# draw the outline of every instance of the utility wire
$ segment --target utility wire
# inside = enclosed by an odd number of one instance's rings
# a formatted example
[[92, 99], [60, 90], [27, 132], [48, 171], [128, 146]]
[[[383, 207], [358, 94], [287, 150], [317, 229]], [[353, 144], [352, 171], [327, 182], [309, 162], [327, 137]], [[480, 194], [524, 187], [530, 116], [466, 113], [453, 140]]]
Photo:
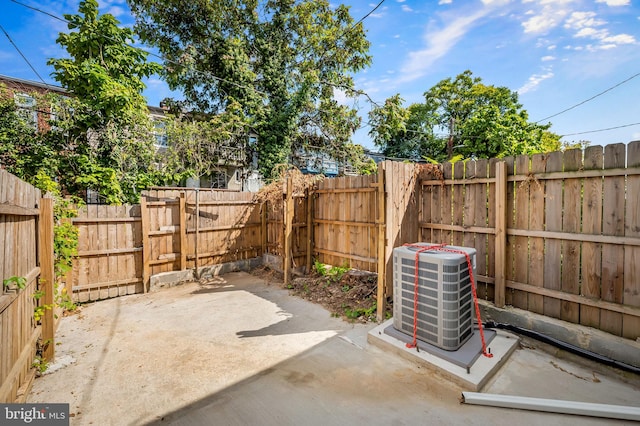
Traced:
[[[536, 124], [540, 122], [564, 113], [588, 102], [608, 92], [633, 79], [640, 76], [639, 72], [632, 76], [601, 92], [581, 102], [566, 109], [537, 121]], [[245, 89], [251, 89], [266, 96], [268, 94], [252, 86], [248, 86], [239, 84], [214, 75], [210, 73], [194, 69], [193, 71], [199, 74]], [[14, 3], [37, 12], [48, 16], [61, 22], [68, 23], [70, 22], [44, 10], [28, 5], [17, 0], [9, 0]], [[50, 87], [35, 69], [25, 56], [15, 44], [4, 28], [0, 24], [0, 28], [25, 61], [42, 82], [48, 87]], [[377, 10], [386, 0], [382, 0], [358, 21], [341, 34], [336, 41], [340, 39]], [[566, 134], [561, 137], [578, 135], [599, 132], [640, 125], [640, 122], [602, 129]], [[125, 44], [128, 46], [146, 53], [165, 62], [179, 66], [184, 66], [184, 65], [172, 60], [163, 57], [150, 51], [130, 44]], [[361, 90], [358, 90], [354, 93], [367, 97], [372, 104], [377, 105], [367, 93]], [[405, 133], [426, 134], [422, 132], [406, 128]], [[367, 126], [371, 126], [371, 122], [365, 122], [357, 130], [361, 129]], [[115, 41], [113, 37], [105, 36], [107, 38]], [[443, 136], [435, 133], [431, 136]], [[473, 138], [473, 136], [466, 136], [466, 138]], [[326, 50], [323, 55], [330, 51]]]
[[609, 88], [581, 102], [559, 112], [539, 120], [534, 123], [536, 124], [554, 117], [569, 111], [590, 101], [610, 91], [631, 80], [639, 76], [640, 76], [640, 72], [639, 72], [621, 82], [620, 82]]
[[375, 7], [358, 21], [349, 29], [343, 34], [343, 35], [347, 33], [352, 30], [356, 26], [362, 22], [372, 14], [383, 4], [385, 0], [381, 0]]
[[[209, 72], [201, 71], [197, 69], [192, 69], [195, 73], [223, 82], [233, 85], [240, 88], [253, 90], [262, 95], [266, 95], [268, 94], [252, 86], [247, 86], [216, 76]], [[177, 66], [184, 67], [184, 64], [163, 57], [151, 51], [135, 46], [131, 44], [125, 43], [126, 46], [138, 50], [163, 61]], [[53, 14], [32, 6], [28, 5], [16, 0], [9, 0], [14, 3], [27, 8], [46, 15], [64, 23], [70, 23], [65, 19], [61, 18]], [[104, 37], [113, 41], [117, 41], [112, 36], [105, 35]]]
[[640, 125], [640, 122], [635, 122], [637, 123], [633, 123], [612, 127], [595, 130], [586, 131], [573, 133], [563, 135], [560, 137], [579, 135], [600, 132], [612, 130], [639, 125]]
[[31, 69], [33, 71], [46, 87], [50, 87], [49, 86], [38, 72], [14, 42], [8, 33], [2, 25], [0, 23], [0, 28], [5, 35], [9, 41]]

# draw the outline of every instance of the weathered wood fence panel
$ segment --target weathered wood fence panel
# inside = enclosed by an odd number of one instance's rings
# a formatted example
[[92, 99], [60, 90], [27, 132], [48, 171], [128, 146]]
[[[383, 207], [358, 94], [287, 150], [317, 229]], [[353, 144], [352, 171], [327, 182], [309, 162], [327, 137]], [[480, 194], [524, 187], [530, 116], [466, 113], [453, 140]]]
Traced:
[[75, 259], [71, 275], [74, 301], [83, 302], [103, 299], [142, 292], [142, 237], [140, 205], [111, 206], [101, 205], [89, 205], [80, 209], [77, 217], [72, 222], [79, 232], [78, 249], [78, 257]]
[[[39, 283], [41, 271], [40, 266], [41, 258], [38, 251], [42, 242], [39, 243], [39, 232], [41, 194], [39, 190], [3, 170], [0, 170], [0, 238], [4, 242], [0, 247], [0, 276], [3, 281], [12, 277], [20, 277], [26, 280], [25, 289], [10, 289], [0, 288], [0, 402], [24, 402], [25, 390], [35, 375], [31, 366], [36, 354], [36, 343], [41, 334], [41, 327], [36, 324], [34, 318], [34, 308], [38, 305], [32, 295], [39, 289], [47, 290], [52, 298], [53, 286], [53, 278], [48, 276], [49, 284], [46, 288], [43, 282]], [[50, 323], [45, 325], [52, 333], [54, 325]], [[53, 259], [46, 259], [52, 268]], [[52, 240], [53, 234], [47, 236]], [[48, 218], [52, 222], [52, 216]]]
[[[245, 192], [217, 191], [204, 191], [199, 193], [197, 203], [195, 193], [188, 193], [186, 199], [187, 269], [195, 267], [196, 254], [199, 267], [218, 264], [256, 257], [262, 255], [262, 225], [260, 205], [253, 200], [253, 194]], [[198, 236], [196, 252], [196, 234]]]
[[345, 265], [357, 269], [373, 272], [377, 272], [377, 249], [378, 234], [376, 222], [377, 208], [376, 190], [377, 175], [333, 178], [321, 181], [314, 193], [312, 221], [314, 232], [313, 255], [322, 263], [339, 266]]
[[[622, 144], [553, 153], [504, 159], [508, 184], [503, 192], [496, 183], [497, 160], [489, 161], [488, 179], [484, 169], [486, 162], [470, 162], [443, 166], [443, 180], [426, 180], [422, 181], [421, 204], [424, 208], [420, 219], [423, 240], [430, 238], [435, 242], [471, 245], [478, 250], [478, 275], [480, 295], [499, 304], [496, 290], [502, 290], [497, 273], [501, 269], [505, 270], [506, 303], [525, 310], [601, 329], [627, 338], [636, 339], [640, 334], [640, 175], [640, 142], [631, 142], [626, 146]], [[506, 206], [504, 230], [500, 222], [499, 206], [502, 201]], [[506, 256], [502, 260], [497, 246], [506, 243]], [[460, 164], [464, 172], [457, 171]]]
[[179, 188], [152, 190], [145, 194], [140, 205], [113, 206], [89, 205], [79, 211], [79, 216], [73, 219], [73, 223], [79, 230], [79, 252], [71, 274], [74, 299], [81, 302], [97, 300], [129, 294], [146, 292], [151, 276], [159, 273], [197, 268], [260, 256], [262, 252], [263, 230], [260, 208], [250, 193]]

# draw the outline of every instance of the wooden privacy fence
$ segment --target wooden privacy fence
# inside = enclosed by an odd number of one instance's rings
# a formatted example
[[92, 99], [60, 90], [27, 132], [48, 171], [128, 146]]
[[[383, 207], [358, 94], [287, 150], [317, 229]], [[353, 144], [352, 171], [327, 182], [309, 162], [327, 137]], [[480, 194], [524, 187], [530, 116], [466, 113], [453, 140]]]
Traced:
[[304, 267], [309, 272], [314, 258], [325, 264], [342, 265], [378, 273], [378, 309], [381, 316], [385, 301], [391, 295], [392, 248], [417, 241], [476, 247], [479, 295], [501, 307], [506, 304], [635, 339], [640, 333], [640, 142], [587, 149], [502, 159], [479, 160], [440, 165], [436, 171], [430, 166], [388, 162], [380, 163], [378, 175], [325, 179], [307, 192], [296, 194], [287, 182], [283, 188], [283, 203], [274, 206], [256, 203], [249, 193], [184, 189], [157, 189], [148, 193], [141, 206], [97, 209], [73, 221], [80, 227], [81, 249], [73, 279], [76, 298], [82, 301], [147, 290], [151, 274], [195, 268], [255, 257], [268, 253], [282, 256], [286, 280], [290, 279], [292, 267]]
[[146, 192], [139, 205], [115, 206], [88, 206], [80, 210], [79, 216], [72, 221], [79, 230], [79, 250], [71, 276], [74, 299], [83, 302], [136, 293], [146, 292], [149, 287], [150, 277], [159, 273], [206, 267], [212, 265], [254, 257], [262, 255], [262, 220], [260, 214], [260, 206], [253, 201], [252, 194], [243, 192], [165, 188]]
[[631, 143], [589, 147], [585, 151], [575, 150], [487, 161], [483, 160], [443, 165], [444, 180], [422, 180], [420, 226], [421, 240], [474, 247], [478, 250], [477, 271], [481, 295], [499, 306], [506, 304], [544, 315], [596, 328], [635, 340], [640, 334], [640, 141]]
[[[35, 371], [31, 367], [36, 354], [38, 339], [45, 343], [42, 356], [48, 360], [52, 360], [54, 355], [54, 315], [52, 310], [47, 310], [39, 325], [34, 318], [34, 309], [39, 303], [52, 304], [54, 299], [53, 220], [53, 199], [42, 198], [39, 190], [3, 170], [0, 170], [0, 237], [4, 243], [0, 246], [0, 275], [4, 281], [16, 277], [25, 278], [25, 289], [5, 289], [4, 284], [0, 292], [0, 402], [24, 402], [27, 391], [35, 375]], [[33, 294], [39, 290], [44, 291], [45, 296], [38, 300], [34, 299]]]

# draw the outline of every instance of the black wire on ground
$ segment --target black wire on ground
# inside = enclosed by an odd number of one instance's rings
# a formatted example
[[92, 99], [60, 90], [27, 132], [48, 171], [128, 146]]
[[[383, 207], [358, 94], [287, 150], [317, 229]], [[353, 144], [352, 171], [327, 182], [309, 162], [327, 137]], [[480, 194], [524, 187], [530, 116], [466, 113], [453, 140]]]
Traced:
[[640, 375], [640, 368], [582, 348], [535, 331], [527, 329], [514, 325], [490, 321], [484, 323], [484, 327], [488, 329], [502, 329], [507, 330], [538, 340], [569, 352], [597, 362], [629, 372], [635, 373]]

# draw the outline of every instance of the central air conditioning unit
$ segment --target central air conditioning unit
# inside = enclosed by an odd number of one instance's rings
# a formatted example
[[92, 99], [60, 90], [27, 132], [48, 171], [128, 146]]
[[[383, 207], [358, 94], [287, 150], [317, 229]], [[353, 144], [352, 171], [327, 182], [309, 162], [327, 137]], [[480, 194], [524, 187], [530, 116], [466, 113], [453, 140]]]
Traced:
[[[474, 274], [476, 266], [476, 249], [454, 246], [445, 247], [463, 253], [454, 253], [435, 249], [419, 252], [420, 248], [435, 245], [427, 243], [417, 243], [409, 246], [396, 247], [393, 251], [393, 327], [401, 332], [413, 337], [414, 329], [414, 313], [415, 275], [418, 274], [417, 339], [445, 350], [453, 351], [458, 349], [473, 335], [473, 307], [470, 271], [464, 253], [469, 254]], [[415, 269], [416, 253], [419, 258], [418, 270]]]

